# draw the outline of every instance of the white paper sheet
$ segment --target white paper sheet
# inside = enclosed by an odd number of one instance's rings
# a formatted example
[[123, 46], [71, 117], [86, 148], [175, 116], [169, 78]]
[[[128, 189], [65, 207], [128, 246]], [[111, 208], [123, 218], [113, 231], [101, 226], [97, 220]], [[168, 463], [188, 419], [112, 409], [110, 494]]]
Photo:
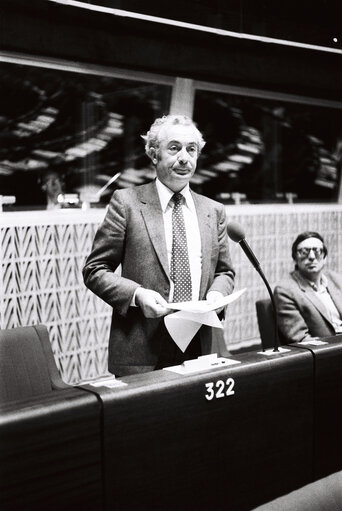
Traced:
[[207, 325], [216, 328], [222, 328], [222, 325], [215, 311], [215, 310], [225, 306], [239, 298], [247, 289], [243, 289], [213, 302], [209, 302], [205, 300], [201, 301], [194, 301], [174, 303], [168, 304], [169, 308], [177, 310], [177, 312], [167, 315], [164, 319], [165, 325], [170, 335], [179, 348], [184, 352], [202, 325]]
[[233, 302], [241, 296], [246, 290], [246, 288], [235, 292], [227, 296], [223, 297], [218, 300], [214, 302], [209, 302], [206, 300], [170, 303], [166, 306], [171, 309], [180, 310], [197, 313], [202, 313], [216, 310], [229, 304]]

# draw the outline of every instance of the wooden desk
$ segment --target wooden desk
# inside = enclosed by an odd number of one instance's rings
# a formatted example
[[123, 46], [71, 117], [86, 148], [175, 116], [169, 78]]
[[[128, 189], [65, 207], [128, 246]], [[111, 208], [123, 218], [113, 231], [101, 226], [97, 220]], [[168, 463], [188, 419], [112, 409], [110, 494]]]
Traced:
[[247, 510], [312, 481], [313, 451], [313, 376], [312, 353], [291, 347], [286, 354], [267, 356], [255, 353], [234, 357], [240, 364], [185, 376], [163, 370], [152, 373], [122, 378], [127, 386], [110, 390], [100, 386], [96, 391], [103, 404], [103, 439], [105, 506], [107, 510], [133, 511], [138, 509], [169, 510]]
[[18, 401], [14, 401], [0, 406], [0, 511], [80, 511], [99, 511], [103, 509], [103, 497], [101, 451], [100, 406], [96, 396], [72, 388]]
[[342, 470], [342, 419], [340, 411], [342, 400], [342, 335], [337, 335], [332, 337], [323, 338], [320, 340], [326, 343], [318, 346], [303, 345], [299, 343], [291, 345], [302, 350], [306, 350], [311, 352], [313, 356], [315, 381], [314, 384], [315, 394], [314, 409], [315, 431], [314, 476], [316, 480], [334, 472]]

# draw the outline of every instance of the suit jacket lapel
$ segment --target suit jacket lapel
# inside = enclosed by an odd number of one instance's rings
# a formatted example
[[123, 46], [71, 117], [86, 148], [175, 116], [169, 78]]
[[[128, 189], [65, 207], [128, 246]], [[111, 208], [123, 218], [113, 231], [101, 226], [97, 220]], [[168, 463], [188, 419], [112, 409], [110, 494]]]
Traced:
[[212, 226], [212, 220], [210, 212], [203, 205], [203, 199], [198, 195], [193, 192], [192, 193], [196, 209], [197, 216], [201, 238], [202, 252], [202, 269], [200, 289], [200, 299], [204, 299], [206, 297], [204, 295], [208, 285], [208, 281], [210, 272], [211, 257], [212, 245], [212, 232], [215, 232], [214, 226]]
[[331, 325], [331, 321], [324, 305], [318, 297], [308, 282], [295, 270], [292, 275], [297, 282], [300, 287], [307, 297], [321, 314]]
[[155, 182], [140, 188], [137, 188], [139, 197], [141, 204], [141, 212], [145, 222], [151, 242], [157, 255], [161, 265], [168, 279], [169, 279], [169, 268], [167, 256], [167, 251], [164, 226], [163, 216], [158, 194], [156, 187]]
[[[163, 216], [155, 181], [149, 185], [137, 188], [141, 206], [141, 212], [145, 222], [151, 242], [155, 250], [161, 265], [168, 279], [170, 280], [168, 259], [167, 258], [167, 249], [165, 235]], [[202, 271], [200, 289], [200, 300], [204, 297], [205, 292], [207, 288], [210, 271], [212, 244], [212, 232], [215, 232], [216, 226], [212, 226], [212, 217], [209, 211], [204, 207], [202, 197], [192, 192], [196, 210], [201, 238], [202, 250]]]

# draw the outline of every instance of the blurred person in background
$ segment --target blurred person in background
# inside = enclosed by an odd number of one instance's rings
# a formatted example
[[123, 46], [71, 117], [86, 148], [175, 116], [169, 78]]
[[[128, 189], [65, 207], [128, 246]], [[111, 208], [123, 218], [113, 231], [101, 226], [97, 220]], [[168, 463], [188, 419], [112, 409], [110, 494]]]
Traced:
[[58, 172], [52, 169], [42, 175], [41, 180], [41, 190], [44, 192], [46, 200], [46, 210], [61, 209], [61, 204], [58, 200], [58, 196], [63, 193], [63, 182]]

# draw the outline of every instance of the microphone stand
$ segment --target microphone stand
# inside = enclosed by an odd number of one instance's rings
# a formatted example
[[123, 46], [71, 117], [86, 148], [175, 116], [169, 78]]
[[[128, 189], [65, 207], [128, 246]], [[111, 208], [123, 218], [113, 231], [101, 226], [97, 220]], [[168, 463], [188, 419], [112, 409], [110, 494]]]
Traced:
[[272, 351], [279, 352], [279, 340], [278, 325], [278, 321], [276, 307], [274, 298], [273, 293], [269, 284], [261, 268], [260, 264], [258, 260], [249, 246], [245, 238], [243, 238], [238, 242], [252, 264], [261, 277], [265, 284], [269, 294], [271, 301], [273, 309], [274, 317], [274, 326], [275, 330], [274, 334], [274, 350]]
[[256, 268], [256, 269], [264, 282], [268, 291], [272, 304], [274, 316], [274, 326], [275, 330], [274, 335], [274, 352], [278, 352], [279, 350], [279, 340], [278, 325], [278, 321], [276, 308], [273, 293], [267, 280], [261, 269], [261, 267]]

